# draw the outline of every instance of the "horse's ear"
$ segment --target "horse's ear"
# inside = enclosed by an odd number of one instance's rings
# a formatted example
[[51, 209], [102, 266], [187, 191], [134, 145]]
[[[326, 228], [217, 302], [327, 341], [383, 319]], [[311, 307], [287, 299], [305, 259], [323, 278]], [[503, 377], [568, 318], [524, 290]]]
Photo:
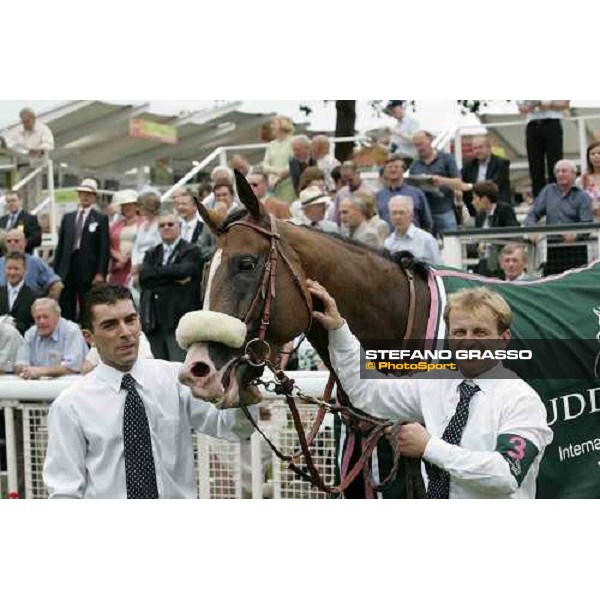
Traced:
[[237, 170], [234, 170], [236, 182], [236, 185], [238, 196], [243, 205], [247, 208], [251, 215], [256, 219], [265, 214], [265, 211], [260, 202], [254, 193], [251, 187], [243, 174]]
[[214, 220], [212, 215], [203, 204], [199, 202], [197, 205], [198, 212], [199, 212], [204, 222], [208, 227], [211, 232], [216, 236], [219, 234], [217, 225]]

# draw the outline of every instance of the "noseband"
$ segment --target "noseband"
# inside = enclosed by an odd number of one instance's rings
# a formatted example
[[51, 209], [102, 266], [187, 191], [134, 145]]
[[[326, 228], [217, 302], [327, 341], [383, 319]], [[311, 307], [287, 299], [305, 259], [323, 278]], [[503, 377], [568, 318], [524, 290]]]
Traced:
[[281, 236], [277, 231], [276, 218], [270, 214], [270, 230], [248, 221], [236, 221], [231, 223], [226, 227], [225, 232], [236, 226], [247, 227], [256, 231], [269, 239], [270, 245], [269, 253], [265, 264], [261, 282], [257, 289], [243, 322], [248, 326], [258, 310], [261, 299], [264, 299], [260, 323], [258, 336], [247, 342], [245, 352], [245, 360], [252, 366], [259, 367], [264, 366], [265, 360], [260, 360], [253, 362], [253, 357], [260, 357], [262, 348], [268, 355], [270, 348], [265, 339], [267, 329], [270, 324], [272, 301], [276, 296], [277, 270], [278, 255], [285, 264], [290, 272], [295, 283], [301, 292], [307, 308], [309, 318], [309, 322], [306, 329], [310, 329], [312, 322], [312, 310], [311, 303], [307, 290], [303, 287], [300, 276], [281, 248], [280, 240]]
[[[271, 303], [276, 294], [277, 260], [279, 256], [287, 266], [304, 299], [309, 314], [309, 323], [306, 329], [310, 329], [312, 322], [312, 304], [307, 290], [303, 286], [298, 273], [282, 250], [274, 216], [270, 214], [270, 230], [248, 221], [236, 221], [229, 224], [224, 231], [236, 226], [249, 227], [269, 239], [270, 246], [261, 281], [243, 321], [248, 326], [258, 310], [260, 300], [264, 299], [258, 335], [246, 343], [244, 355], [238, 360], [254, 367], [269, 367], [277, 380], [271, 391], [284, 395], [292, 416], [300, 444], [300, 451], [292, 456], [286, 456], [275, 446], [259, 427], [244, 403], [240, 406], [248, 419], [280, 460], [287, 462], [289, 468], [302, 478], [308, 481], [324, 492], [338, 494], [343, 492], [361, 472], [373, 490], [380, 491], [386, 488], [396, 477], [400, 459], [399, 446], [395, 443], [393, 467], [387, 477], [379, 484], [374, 484], [369, 460], [379, 441], [392, 426], [395, 430], [398, 425], [386, 420], [359, 413], [351, 407], [330, 403], [335, 379], [331, 372], [322, 401], [303, 395], [294, 383], [279, 367], [275, 367], [268, 359], [270, 347], [265, 338], [271, 315]], [[310, 451], [310, 447], [319, 431], [326, 412], [337, 413], [346, 424], [355, 429], [371, 429], [360, 457], [338, 486], [327, 485], [315, 465]], [[416, 305], [416, 296], [412, 264], [404, 260], [399, 264], [408, 279], [409, 291], [409, 309], [403, 344], [403, 348], [412, 337]], [[319, 405], [319, 412], [307, 437], [295, 402], [295, 398]], [[294, 463], [301, 456], [306, 460], [306, 471]], [[268, 389], [270, 384], [256, 380]]]

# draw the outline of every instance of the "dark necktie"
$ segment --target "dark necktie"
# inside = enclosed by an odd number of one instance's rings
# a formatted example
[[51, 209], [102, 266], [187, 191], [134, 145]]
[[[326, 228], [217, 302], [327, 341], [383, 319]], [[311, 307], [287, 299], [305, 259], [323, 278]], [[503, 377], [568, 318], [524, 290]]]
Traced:
[[125, 374], [122, 379], [121, 388], [127, 391], [124, 409], [123, 424], [124, 451], [125, 461], [127, 499], [157, 499], [158, 495], [155, 466], [153, 454], [148, 420], [144, 405], [135, 388], [135, 381], [131, 374]]
[[[459, 385], [460, 399], [455, 412], [451, 419], [442, 436], [442, 440], [453, 445], [459, 445], [469, 416], [469, 405], [472, 398], [480, 389], [476, 384], [470, 383], [465, 380]], [[428, 471], [429, 483], [427, 491], [427, 498], [434, 499], [448, 499], [450, 490], [450, 477], [449, 473], [434, 465], [429, 465], [427, 471]]]
[[85, 211], [81, 209], [78, 213], [76, 222], [75, 233], [75, 240], [74, 249], [77, 250], [80, 248], [82, 234], [84, 222], [84, 217]]
[[15, 225], [17, 218], [18, 213], [14, 213], [9, 216], [9, 219], [7, 225], [7, 231], [10, 231]]

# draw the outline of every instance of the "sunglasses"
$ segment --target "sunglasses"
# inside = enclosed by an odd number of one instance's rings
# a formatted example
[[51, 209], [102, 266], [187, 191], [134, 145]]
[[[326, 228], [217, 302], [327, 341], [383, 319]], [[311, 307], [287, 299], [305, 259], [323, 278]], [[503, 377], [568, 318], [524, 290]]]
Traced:
[[161, 229], [167, 227], [173, 227], [177, 225], [177, 223], [175, 222], [166, 222], [164, 223], [160, 223], [158, 227]]

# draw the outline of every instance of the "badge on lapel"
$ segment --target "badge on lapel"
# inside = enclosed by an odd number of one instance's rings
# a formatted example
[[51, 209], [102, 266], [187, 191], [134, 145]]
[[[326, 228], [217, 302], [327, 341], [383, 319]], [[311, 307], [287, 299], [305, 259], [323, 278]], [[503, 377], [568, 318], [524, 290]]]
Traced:
[[94, 233], [96, 230], [98, 226], [98, 222], [95, 221], [91, 223], [90, 224], [88, 228], [88, 229], [90, 233]]

